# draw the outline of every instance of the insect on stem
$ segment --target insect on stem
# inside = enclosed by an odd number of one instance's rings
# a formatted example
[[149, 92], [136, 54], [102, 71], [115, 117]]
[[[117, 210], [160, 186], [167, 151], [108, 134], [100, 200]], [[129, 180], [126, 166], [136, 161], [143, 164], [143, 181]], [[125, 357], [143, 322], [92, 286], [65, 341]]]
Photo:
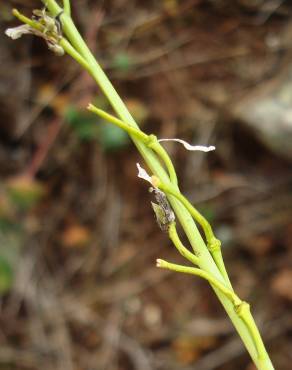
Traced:
[[163, 192], [157, 188], [153, 187], [150, 187], [149, 190], [150, 192], [154, 192], [155, 200], [156, 198], [157, 203], [151, 202], [156, 218], [157, 222], [159, 226], [163, 231], [167, 231], [169, 228], [170, 224], [174, 222], [175, 220], [175, 216], [173, 211], [170, 205], [164, 192]]

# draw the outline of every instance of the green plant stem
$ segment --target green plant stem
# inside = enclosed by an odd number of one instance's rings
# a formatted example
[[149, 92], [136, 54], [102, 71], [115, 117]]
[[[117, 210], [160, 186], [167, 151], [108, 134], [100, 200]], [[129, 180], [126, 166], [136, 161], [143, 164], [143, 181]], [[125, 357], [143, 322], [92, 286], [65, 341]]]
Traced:
[[62, 38], [59, 42], [60, 46], [65, 50], [68, 55], [69, 55], [79, 63], [85, 69], [89, 72], [90, 72], [90, 67], [86, 60], [77, 52], [75, 48], [73, 48], [71, 44], [64, 38]]
[[235, 309], [239, 317], [244, 321], [250, 332], [252, 337], [254, 338], [255, 345], [257, 349], [259, 356], [260, 361], [265, 359], [265, 357], [266, 351], [263, 342], [257, 338], [260, 338], [260, 333], [254, 321], [250, 311], [250, 305], [246, 302], [242, 301], [240, 305], [238, 305]]
[[158, 141], [156, 136], [154, 135], [150, 135], [151, 138], [152, 136], [152, 140], [148, 145], [148, 147], [155, 151], [156, 153], [164, 163], [168, 171], [170, 181], [174, 187], [178, 190], [178, 181], [175, 169], [171, 160], [168, 154], [161, 144]]
[[[227, 273], [224, 263], [221, 250], [221, 243], [214, 235], [211, 227], [207, 220], [198, 212], [186, 198], [182, 196], [177, 187], [177, 178], [175, 170], [171, 160], [168, 154], [158, 141], [155, 135], [148, 135], [139, 129], [137, 129], [108, 113], [89, 103], [88, 110], [96, 114], [107, 121], [123, 129], [130, 135], [132, 134], [150, 148], [155, 151], [167, 167], [172, 185], [176, 187], [171, 193], [170, 187], [166, 185], [167, 186], [160, 185], [160, 188], [176, 196], [180, 201], [187, 202], [185, 205], [198, 223], [200, 224], [205, 232], [208, 244], [208, 248], [210, 251], [217, 266], [231, 289], [233, 289]], [[169, 236], [181, 254], [191, 261], [195, 264], [198, 264], [198, 261], [194, 262], [190, 260], [190, 256], [196, 257], [183, 246], [178, 237], [174, 224], [172, 224], [169, 229]]]
[[172, 222], [169, 226], [169, 227], [168, 231], [169, 237], [179, 252], [179, 253], [195, 265], [198, 265], [199, 263], [199, 258], [193, 253], [188, 250], [182, 243], [177, 233], [175, 222]]
[[170, 184], [166, 184], [161, 182], [156, 185], [163, 191], [168, 194], [170, 194], [177, 198], [186, 208], [202, 228], [205, 234], [207, 242], [207, 246], [210, 251], [219, 270], [224, 278], [225, 281], [232, 290], [232, 286], [227, 273], [223, 259], [221, 249], [221, 242], [215, 237], [211, 227], [209, 223], [204, 216], [201, 215], [193, 205], [189, 202], [185, 196], [180, 193], [177, 189]]
[[211, 227], [209, 223], [197, 210], [187, 199], [186, 197], [170, 184], [168, 183], [163, 183], [161, 180], [157, 185], [159, 189], [160, 189], [167, 194], [169, 194], [173, 195], [176, 199], [180, 201], [189, 212], [202, 228], [205, 234], [206, 238], [208, 242], [211, 242], [214, 237], [214, 235]]
[[41, 32], [45, 31], [44, 30], [44, 26], [43, 26], [39, 23], [38, 22], [31, 19], [25, 16], [16, 9], [13, 9], [12, 12], [13, 15], [23, 23], [27, 24], [33, 28]]
[[[90, 104], [89, 103], [88, 110], [96, 114], [111, 123], [125, 130], [129, 135], [132, 134], [150, 148], [155, 151], [167, 167], [171, 183], [175, 186], [175, 190], [171, 193], [183, 202], [187, 202], [185, 205], [193, 216], [196, 221], [201, 225], [205, 233], [208, 244], [207, 243], [208, 248], [211, 253], [216, 264], [228, 285], [232, 290], [232, 285], [229, 279], [223, 259], [221, 248], [221, 243], [214, 235], [211, 227], [207, 220], [198, 212], [186, 198], [182, 199], [181, 197], [183, 197], [179, 191], [177, 185], [177, 178], [175, 169], [168, 154], [158, 141], [155, 135], [148, 135], [139, 129], [134, 128], [128, 124], [108, 113]], [[169, 187], [165, 187], [165, 189], [169, 189]]]
[[[71, 44], [86, 61], [89, 65], [90, 73], [106, 96], [115, 111], [122, 121], [127, 122], [133, 127], [138, 128], [136, 123], [104, 72], [91, 53], [75, 26], [71, 18], [65, 12], [61, 17], [61, 20], [64, 33]], [[225, 280], [213, 259], [206, 246], [187, 207], [179, 201], [175, 196], [168, 194], [168, 198], [192, 246], [200, 255], [199, 267], [204, 271], [208, 272], [222, 284], [226, 284]], [[253, 360], [259, 370], [273, 370], [273, 366], [265, 349], [263, 357], [259, 358], [257, 349], [246, 325], [238, 316], [234, 310], [232, 304], [220, 290], [211, 284], [215, 292], [237, 330]], [[149, 167], [154, 174], [164, 183], [170, 184], [170, 179], [153, 152], [143, 143], [133, 136], [131, 136], [133, 141]], [[55, 0], [42, 0], [48, 8], [52, 15], [55, 16], [60, 13], [61, 9]], [[258, 334], [256, 341], [261, 343], [264, 349], [260, 335]], [[252, 317], [251, 320], [256, 326]]]
[[228, 285], [231, 289], [233, 289], [225, 266], [222, 254], [221, 243], [222, 242], [215, 237], [210, 241], [208, 242], [207, 246], [217, 266], [225, 280]]
[[100, 117], [113, 124], [121, 128], [126, 131], [130, 135], [134, 135], [138, 139], [139, 139], [147, 146], [158, 154], [158, 155], [167, 168], [170, 180], [173, 185], [176, 186], [178, 182], [175, 169], [169, 156], [165, 149], [161, 145], [158, 141], [156, 135], [148, 135], [139, 129], [133, 127], [129, 124], [100, 109], [90, 103], [87, 108], [90, 111], [96, 114]]
[[136, 128], [128, 124], [108, 113], [102, 110], [91, 104], [89, 104], [87, 108], [87, 109], [93, 113], [94, 113], [105, 120], [110, 122], [120, 128], [126, 131], [129, 135], [133, 135], [134, 136], [145, 144], [146, 144], [146, 146], [149, 141], [149, 135], [146, 134], [138, 128]]
[[170, 169], [169, 172], [175, 180], [171, 181], [172, 185], [165, 184], [158, 182], [160, 189], [169, 194], [173, 195], [186, 207], [193, 217], [201, 226], [206, 236], [207, 242], [212, 246], [214, 246], [214, 251], [220, 248], [220, 241], [216, 239], [214, 235], [211, 227], [207, 220], [203, 217], [187, 199], [181, 194], [177, 188], [172, 186], [174, 181], [175, 185], [177, 183], [177, 179], [174, 167], [166, 151], [162, 147], [159, 143], [157, 139], [154, 135], [148, 135], [139, 129], [133, 127], [129, 124], [98, 108], [91, 104], [88, 105], [88, 110], [94, 113], [115, 125], [121, 128], [126, 131], [130, 135], [132, 135], [139, 139], [146, 145], [155, 151], [161, 158], [166, 165], [166, 167]]
[[71, 14], [71, 7], [70, 0], [63, 0], [63, 5], [64, 11], [69, 17]]
[[262, 345], [257, 339], [259, 335], [258, 329], [254, 323], [254, 321], [250, 322], [250, 316], [251, 318], [250, 309], [250, 305], [239, 298], [234, 292], [234, 291], [228, 288], [208, 273], [200, 269], [177, 264], [171, 263], [161, 259], [157, 259], [157, 266], [161, 268], [169, 269], [174, 271], [188, 274], [192, 274], [200, 277], [208, 281], [212, 285], [218, 289], [231, 301], [234, 306], [234, 308], [238, 315], [245, 323], [249, 330], [252, 337], [258, 353], [260, 359], [265, 356], [265, 349]]
[[221, 250], [221, 243], [214, 235], [211, 227], [207, 220], [198, 212], [186, 198], [182, 200], [182, 196], [177, 187], [177, 178], [175, 170], [171, 160], [168, 154], [158, 141], [155, 135], [148, 135], [139, 129], [134, 128], [129, 124], [98, 108], [89, 103], [88, 110], [96, 114], [100, 117], [126, 131], [129, 135], [133, 135], [142, 141], [146, 145], [157, 153], [167, 167], [171, 182], [176, 188], [172, 193], [168, 187], [164, 187], [164, 190], [168, 189], [169, 192], [185, 203], [185, 205], [194, 218], [202, 227], [205, 232], [208, 244], [207, 246], [211, 253], [216, 264], [228, 285], [232, 290], [232, 286], [225, 267]]
[[207, 272], [202, 270], [198, 268], [190, 267], [182, 265], [171, 263], [161, 259], [158, 259], [157, 262], [158, 267], [163, 268], [169, 269], [174, 271], [188, 274], [192, 274], [200, 277], [207, 281], [218, 289], [231, 301], [234, 306], [239, 306], [242, 302], [238, 296], [232, 290], [228, 288]]

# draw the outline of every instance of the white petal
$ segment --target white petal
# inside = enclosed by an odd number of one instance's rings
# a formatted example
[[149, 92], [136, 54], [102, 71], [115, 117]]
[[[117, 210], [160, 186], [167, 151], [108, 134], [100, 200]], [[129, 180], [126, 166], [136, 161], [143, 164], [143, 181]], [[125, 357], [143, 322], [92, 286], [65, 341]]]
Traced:
[[138, 177], [145, 180], [146, 181], [147, 181], [151, 184], [152, 184], [152, 180], [148, 173], [147, 174], [146, 170], [141, 167], [139, 163], [136, 163], [136, 165], [138, 169]]
[[32, 30], [30, 26], [25, 24], [26, 25], [22, 25], [12, 28], [10, 28], [6, 29], [5, 33], [6, 35], [14, 40], [21, 38], [23, 34], [28, 34], [32, 33]]
[[172, 138], [174, 139], [159, 139], [158, 142], [169, 141], [173, 141], [181, 143], [187, 150], [192, 151], [200, 151], [207, 152], [215, 150], [215, 146], [208, 146], [196, 145], [192, 145], [183, 140], [176, 138]]

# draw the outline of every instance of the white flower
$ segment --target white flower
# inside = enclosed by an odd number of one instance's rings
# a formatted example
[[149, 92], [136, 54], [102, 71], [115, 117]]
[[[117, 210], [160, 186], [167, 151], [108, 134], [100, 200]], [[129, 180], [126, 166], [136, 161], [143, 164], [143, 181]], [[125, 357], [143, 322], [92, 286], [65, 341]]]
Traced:
[[6, 29], [5, 33], [6, 35], [14, 40], [21, 38], [23, 34], [29, 34], [33, 33], [32, 29], [29, 25], [25, 24], [12, 28], [10, 28]]
[[200, 151], [207, 152], [215, 150], [215, 146], [208, 146], [196, 145], [192, 145], [183, 140], [176, 138], [172, 138], [174, 139], [159, 139], [158, 142], [169, 141], [173, 141], [181, 143], [185, 148], [186, 149], [190, 151]]

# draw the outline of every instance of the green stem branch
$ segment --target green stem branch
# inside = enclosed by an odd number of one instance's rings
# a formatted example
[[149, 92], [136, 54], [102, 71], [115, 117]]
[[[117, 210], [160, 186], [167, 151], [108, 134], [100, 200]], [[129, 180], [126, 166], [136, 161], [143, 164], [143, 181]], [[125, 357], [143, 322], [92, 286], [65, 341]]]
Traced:
[[127, 132], [130, 135], [134, 136], [139, 140], [140, 140], [145, 144], [147, 145], [149, 141], [149, 135], [146, 134], [138, 128], [136, 128], [125, 122], [102, 110], [91, 104], [89, 104], [87, 108], [87, 109], [93, 113], [94, 113], [105, 120], [113, 124]]
[[182, 273], [191, 274], [195, 275], [204, 279], [221, 291], [232, 303], [237, 314], [247, 327], [253, 339], [255, 346], [257, 349], [259, 359], [263, 359], [265, 356], [265, 349], [262, 343], [261, 339], [260, 334], [253, 320], [251, 320], [250, 305], [239, 298], [234, 292], [234, 291], [228, 288], [207, 272], [203, 271], [200, 269], [177, 264], [171, 263], [161, 259], [157, 259], [157, 267], [163, 268]]
[[168, 171], [171, 182], [176, 188], [172, 193], [167, 186], [169, 194], [170, 193], [183, 202], [187, 202], [187, 207], [195, 219], [202, 227], [205, 233], [208, 244], [207, 246], [211, 253], [216, 264], [228, 285], [232, 290], [232, 286], [228, 276], [222, 256], [221, 243], [214, 235], [211, 227], [207, 220], [196, 210], [186, 198], [182, 196], [178, 189], [176, 172], [169, 156], [165, 149], [160, 144], [155, 135], [148, 135], [139, 129], [134, 128], [128, 124], [108, 113], [90, 104], [87, 109], [109, 122], [123, 129], [130, 135], [132, 134], [150, 148], [155, 151], [164, 163]]
[[188, 250], [182, 243], [177, 233], [175, 222], [174, 222], [170, 224], [169, 227], [168, 231], [169, 237], [179, 252], [179, 253], [195, 265], [198, 265], [199, 263], [199, 257], [197, 256], [193, 253]]
[[13, 15], [19, 20], [23, 23], [24, 23], [37, 30], [41, 32], [45, 31], [44, 30], [44, 26], [39, 23], [38, 22], [31, 19], [27, 17], [21, 13], [16, 9], [13, 9], [12, 12]]
[[63, 5], [64, 11], [69, 17], [71, 14], [71, 7], [70, 0], [63, 0]]
[[91, 104], [88, 105], [88, 110], [96, 114], [107, 121], [121, 128], [126, 131], [129, 135], [133, 135], [140, 140], [157, 154], [165, 165], [168, 171], [171, 183], [176, 186], [178, 182], [175, 169], [171, 160], [168, 154], [158, 141], [155, 135], [148, 135], [139, 129], [133, 127], [129, 124], [98, 108]]
[[198, 210], [192, 205], [184, 195], [182, 195], [178, 189], [172, 186], [172, 184], [167, 184], [160, 182], [156, 185], [163, 191], [167, 194], [171, 194], [183, 204], [193, 217], [196, 222], [201, 226], [204, 232], [207, 242], [207, 246], [211, 253], [216, 264], [224, 279], [232, 290], [232, 286], [227, 273], [223, 259], [221, 249], [221, 242], [215, 236], [211, 227], [209, 223], [204, 216], [202, 216]]
[[167, 261], [158, 258], [157, 262], [157, 266], [161, 268], [169, 269], [174, 271], [188, 274], [192, 274], [202, 278], [206, 280], [212, 285], [216, 287], [218, 289], [231, 301], [234, 306], [239, 306], [242, 302], [236, 294], [215, 278], [209, 273], [198, 268], [190, 267], [182, 265], [167, 262]]

